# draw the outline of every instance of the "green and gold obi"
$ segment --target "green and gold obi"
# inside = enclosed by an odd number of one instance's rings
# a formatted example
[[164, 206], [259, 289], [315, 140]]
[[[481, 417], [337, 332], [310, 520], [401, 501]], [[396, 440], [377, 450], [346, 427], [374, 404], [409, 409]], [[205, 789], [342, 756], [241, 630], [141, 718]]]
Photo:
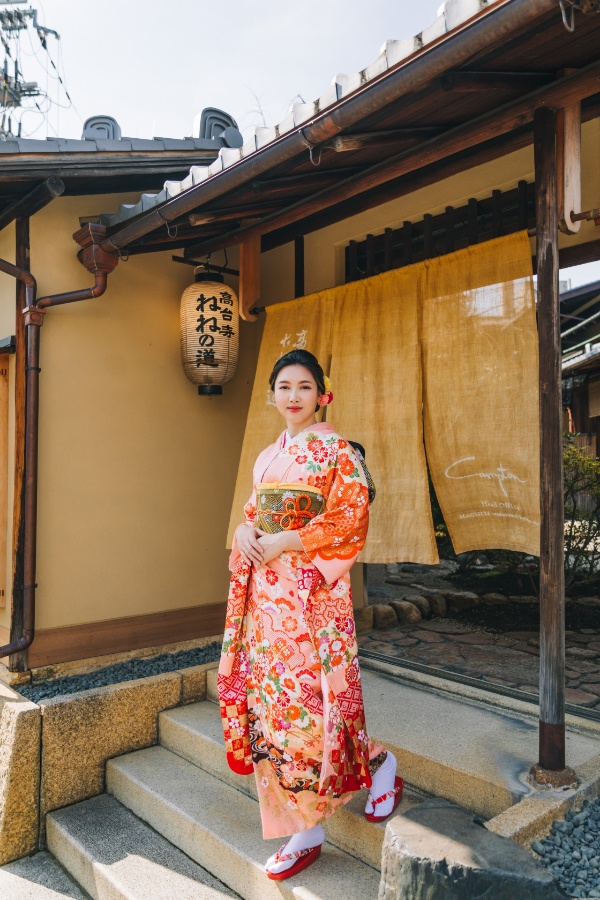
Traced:
[[259, 483], [256, 490], [257, 502], [256, 527], [264, 532], [272, 534], [284, 531], [296, 530], [308, 524], [316, 516], [324, 512], [326, 504], [325, 498], [320, 490], [312, 486], [299, 483], [275, 483]]

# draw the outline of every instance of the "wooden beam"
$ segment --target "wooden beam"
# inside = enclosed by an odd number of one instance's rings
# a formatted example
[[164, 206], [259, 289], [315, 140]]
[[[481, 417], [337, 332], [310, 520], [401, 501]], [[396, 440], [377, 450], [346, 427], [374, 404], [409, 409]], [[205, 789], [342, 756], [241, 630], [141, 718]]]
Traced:
[[375, 144], [379, 145], [398, 144], [402, 143], [408, 146], [412, 146], [426, 138], [448, 131], [450, 126], [441, 126], [409, 127], [391, 130], [339, 135], [323, 146], [326, 148], [339, 152], [358, 150]]
[[0, 230], [4, 229], [7, 225], [19, 218], [23, 219], [33, 215], [57, 197], [63, 194], [65, 186], [62, 180], [55, 176], [50, 176], [25, 196], [16, 201], [0, 213]]
[[564, 248], [559, 251], [560, 268], [566, 268], [600, 260], [600, 239], [589, 242]]
[[[557, 125], [557, 168], [558, 190], [558, 215], [559, 227], [562, 232], [568, 234], [576, 234], [580, 229], [581, 221], [571, 219], [571, 213], [579, 213], [581, 209], [581, 102], [576, 102], [558, 110]], [[576, 70], [565, 70], [564, 75]]]
[[214, 635], [218, 640], [223, 631], [227, 603], [220, 602], [208, 605], [196, 605], [192, 607], [55, 628], [38, 630], [30, 652], [31, 667], [41, 666], [152, 647]]
[[227, 209], [208, 210], [204, 212], [193, 213], [188, 216], [189, 224], [194, 227], [209, 224], [232, 220], [240, 220], [259, 217], [272, 212], [276, 209], [272, 203], [271, 203], [258, 206], [241, 206], [237, 208]]
[[564, 694], [565, 646], [564, 601], [564, 516], [561, 405], [561, 354], [557, 201], [556, 173], [556, 110], [541, 107], [534, 114], [534, 148], [536, 183], [536, 240], [537, 244], [540, 402], [540, 490], [541, 534], [540, 565], [540, 682], [539, 765], [532, 770], [533, 777], [541, 780], [539, 772], [559, 773], [565, 771], [565, 698]]
[[440, 82], [445, 91], [453, 91], [462, 93], [479, 92], [487, 92], [491, 90], [520, 90], [525, 93], [553, 82], [556, 77], [554, 73], [540, 72], [528, 72], [456, 71], [441, 77]]
[[278, 194], [296, 191], [300, 194], [304, 193], [310, 183], [317, 185], [330, 181], [334, 183], [341, 178], [348, 177], [362, 171], [365, 167], [354, 167], [337, 168], [330, 170], [316, 170], [312, 172], [254, 180], [251, 185], [253, 192], [259, 194], [268, 193], [270, 197]]
[[239, 291], [240, 317], [246, 321], [256, 321], [257, 316], [249, 311], [256, 306], [260, 296], [260, 280], [261, 244], [259, 236], [252, 236], [240, 244], [240, 262]]
[[209, 252], [239, 243], [249, 236], [262, 235], [299, 221], [315, 213], [404, 175], [509, 132], [532, 121], [535, 109], [542, 105], [561, 105], [573, 103], [600, 91], [600, 62], [596, 62], [573, 74], [558, 80], [551, 85], [510, 103], [399, 155], [383, 160], [360, 173], [319, 191], [308, 198], [297, 202], [274, 214], [265, 217], [260, 223], [238, 229], [219, 239], [208, 240], [195, 248], [198, 253]]
[[[24, 541], [25, 455], [25, 409], [26, 391], [25, 387], [26, 365], [25, 330], [22, 311], [27, 305], [25, 284], [17, 280], [16, 285], [15, 362], [15, 426], [14, 449], [14, 487], [12, 553], [12, 585], [11, 642], [19, 640], [23, 632]], [[20, 268], [30, 272], [30, 231], [28, 218], [17, 218], [16, 223], [16, 236], [15, 263]], [[12, 671], [25, 671], [28, 666], [28, 651], [23, 651], [10, 657], [9, 666]]]

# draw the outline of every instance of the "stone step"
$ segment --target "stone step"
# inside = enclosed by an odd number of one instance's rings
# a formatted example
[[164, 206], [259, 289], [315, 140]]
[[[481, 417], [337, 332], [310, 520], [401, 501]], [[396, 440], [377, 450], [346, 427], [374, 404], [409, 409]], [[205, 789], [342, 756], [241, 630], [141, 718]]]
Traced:
[[[442, 678], [412, 680], [392, 665], [361, 660], [362, 685], [369, 736], [392, 751], [398, 760], [398, 773], [410, 784], [432, 796], [444, 798], [488, 820], [498, 815], [534, 791], [527, 782], [529, 769], [538, 756], [538, 710], [534, 705], [496, 697], [483, 690], [455, 685], [449, 686]], [[579, 724], [566, 729], [568, 764], [575, 768], [597, 755], [598, 735]], [[209, 670], [207, 682], [207, 697], [213, 701], [217, 698], [216, 670]]]
[[80, 888], [50, 853], [43, 851], [30, 857], [26, 857], [0, 867], [0, 899], [5, 900], [89, 900], [89, 895]]
[[47, 818], [47, 846], [58, 860], [94, 900], [164, 900], [171, 897], [180, 900], [221, 900], [225, 897], [234, 898], [238, 896], [138, 818], [113, 797], [105, 794], [50, 813]]
[[281, 882], [269, 880], [264, 870], [265, 860], [280, 847], [282, 839], [264, 841], [261, 836], [258, 802], [160, 745], [110, 760], [106, 771], [108, 791], [164, 837], [246, 900], [315, 900], [348, 900], [352, 898], [375, 900], [378, 894], [380, 875], [379, 871], [326, 842], [321, 860], [292, 879]]
[[[214, 703], [204, 702], [177, 708], [161, 713], [159, 717], [159, 738], [161, 745], [235, 788], [256, 799], [257, 794], [254, 776], [245, 777], [234, 774], [227, 764], [219, 709]], [[325, 824], [328, 841], [374, 867], [379, 868], [385, 828], [385, 823], [374, 824], [367, 821], [363, 814], [368, 791], [362, 791], [347, 804], [340, 808]], [[404, 812], [426, 799], [428, 795], [406, 786], [398, 810]]]

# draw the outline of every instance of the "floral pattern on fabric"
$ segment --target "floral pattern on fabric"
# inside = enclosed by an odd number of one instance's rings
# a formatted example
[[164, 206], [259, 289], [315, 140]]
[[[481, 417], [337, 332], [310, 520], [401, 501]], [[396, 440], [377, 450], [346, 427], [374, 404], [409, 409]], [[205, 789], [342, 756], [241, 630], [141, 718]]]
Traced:
[[[325, 423], [311, 427], [285, 446], [282, 438], [259, 456], [254, 473], [254, 484], [264, 482], [315, 484], [326, 498], [326, 510], [298, 530], [305, 552], [286, 552], [258, 570], [244, 563], [235, 543], [230, 562], [232, 573], [222, 657], [219, 672], [219, 691], [229, 765], [239, 773], [255, 773], [265, 838], [285, 836], [315, 826], [362, 787], [370, 785], [369, 761], [383, 749], [370, 743], [366, 732], [350, 586], [349, 570], [364, 543], [368, 522], [368, 493], [364, 475], [350, 446]], [[252, 498], [245, 510], [246, 516], [256, 504]]]

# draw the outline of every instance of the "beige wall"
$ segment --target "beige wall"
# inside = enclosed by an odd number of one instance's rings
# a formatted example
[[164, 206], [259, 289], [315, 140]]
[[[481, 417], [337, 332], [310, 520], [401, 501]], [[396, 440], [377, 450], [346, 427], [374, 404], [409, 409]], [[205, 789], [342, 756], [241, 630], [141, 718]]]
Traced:
[[[185, 379], [179, 357], [179, 296], [192, 279], [192, 269], [175, 263], [164, 253], [132, 258], [116, 267], [105, 297], [49, 310], [43, 326], [41, 360], [37, 628], [42, 629], [224, 601], [227, 589], [225, 534], [260, 331], [242, 322], [240, 364], [235, 378], [218, 398], [199, 398], [196, 387]], [[76, 260], [76, 245], [71, 239], [80, 215], [115, 209], [123, 197], [61, 198], [33, 218], [31, 225], [31, 267], [38, 280], [39, 296], [90, 285], [91, 277]], [[14, 282], [4, 277], [0, 285], [1, 323], [10, 327], [9, 305], [14, 302]]]

